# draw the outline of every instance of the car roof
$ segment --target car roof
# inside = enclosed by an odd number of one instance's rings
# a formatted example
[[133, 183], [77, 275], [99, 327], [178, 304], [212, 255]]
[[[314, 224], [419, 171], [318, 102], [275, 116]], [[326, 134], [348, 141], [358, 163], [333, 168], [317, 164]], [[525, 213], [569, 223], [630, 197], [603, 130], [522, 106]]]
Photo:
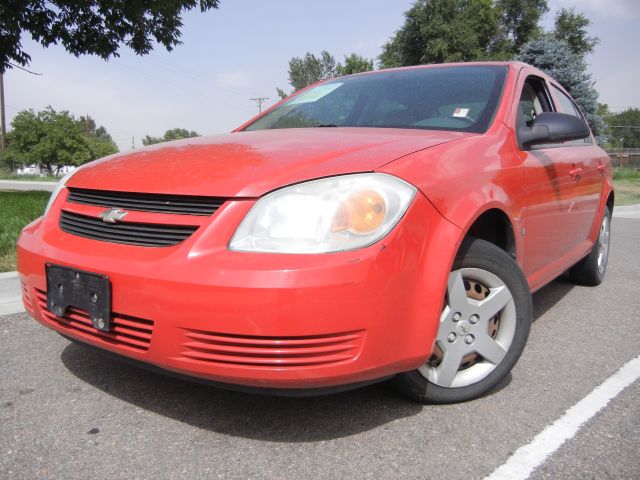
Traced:
[[493, 61], [471, 62], [438, 63], [407, 66], [361, 72], [352, 74], [346, 76], [355, 76], [376, 74], [382, 72], [421, 69], [458, 67], [469, 66], [505, 66], [514, 70], [519, 71], [525, 68], [531, 69], [541, 76], [546, 78], [550, 78], [548, 75], [536, 68], [523, 62], [513, 60], [515, 61]]

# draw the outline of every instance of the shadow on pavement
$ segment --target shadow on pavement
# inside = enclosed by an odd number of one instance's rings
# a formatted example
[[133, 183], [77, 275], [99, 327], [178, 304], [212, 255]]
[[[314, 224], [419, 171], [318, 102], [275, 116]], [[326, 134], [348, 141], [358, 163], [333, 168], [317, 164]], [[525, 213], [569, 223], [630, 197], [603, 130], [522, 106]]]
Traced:
[[[113, 359], [94, 349], [71, 343], [62, 351], [61, 360], [70, 372], [83, 381], [115, 397], [144, 409], [200, 428], [234, 436], [280, 442], [312, 442], [345, 437], [375, 428], [398, 419], [418, 414], [424, 407], [408, 400], [386, 383], [378, 384], [343, 393], [305, 398], [287, 398], [228, 391], [147, 371]], [[562, 276], [533, 294], [534, 322], [549, 310], [575, 287], [566, 276]], [[491, 395], [508, 386], [512, 378], [510, 374], [486, 395]]]
[[568, 294], [576, 285], [570, 281], [567, 274], [564, 274], [559, 277], [533, 294], [533, 320], [534, 322], [552, 308]]
[[119, 399], [144, 409], [200, 428], [234, 436], [279, 442], [312, 442], [344, 437], [372, 429], [401, 418], [415, 415], [422, 411], [423, 406], [406, 399], [387, 384], [378, 384], [347, 392], [314, 397], [296, 398], [287, 398], [227, 391], [150, 372], [112, 359], [95, 350], [71, 343], [61, 353], [61, 361], [71, 373], [83, 381]]

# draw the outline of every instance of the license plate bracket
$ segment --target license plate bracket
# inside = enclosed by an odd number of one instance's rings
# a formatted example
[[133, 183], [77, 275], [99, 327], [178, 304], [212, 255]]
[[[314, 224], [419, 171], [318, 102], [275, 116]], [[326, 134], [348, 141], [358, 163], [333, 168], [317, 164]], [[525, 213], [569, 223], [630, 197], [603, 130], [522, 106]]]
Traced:
[[63, 317], [69, 307], [74, 307], [87, 311], [93, 325], [96, 329], [107, 332], [111, 329], [111, 287], [108, 275], [83, 271], [58, 265], [46, 264], [47, 298], [47, 309], [59, 317]]

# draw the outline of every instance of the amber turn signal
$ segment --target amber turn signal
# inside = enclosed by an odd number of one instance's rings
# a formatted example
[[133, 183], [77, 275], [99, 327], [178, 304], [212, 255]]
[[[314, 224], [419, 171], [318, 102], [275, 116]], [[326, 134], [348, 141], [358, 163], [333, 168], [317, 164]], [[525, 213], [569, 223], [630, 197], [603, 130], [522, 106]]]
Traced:
[[370, 190], [360, 190], [350, 195], [342, 204], [339, 208], [334, 218], [332, 230], [335, 232], [340, 231], [350, 231], [357, 234], [368, 234], [376, 230], [383, 223], [387, 210], [385, 200], [377, 191]]

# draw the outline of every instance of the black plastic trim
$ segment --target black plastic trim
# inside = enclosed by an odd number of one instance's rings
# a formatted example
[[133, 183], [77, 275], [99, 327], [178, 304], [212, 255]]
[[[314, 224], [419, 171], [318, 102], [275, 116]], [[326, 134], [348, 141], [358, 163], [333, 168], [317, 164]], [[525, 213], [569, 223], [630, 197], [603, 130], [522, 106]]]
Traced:
[[86, 238], [108, 242], [153, 247], [163, 247], [176, 245], [190, 237], [198, 228], [198, 226], [168, 225], [130, 222], [116, 223], [106, 223], [101, 219], [61, 210], [59, 225], [62, 230], [70, 234]]
[[68, 202], [109, 207], [116, 207], [128, 210], [133, 210], [151, 212], [210, 216], [228, 199], [216, 197], [192, 196], [181, 195], [140, 193], [87, 189], [69, 187]]

